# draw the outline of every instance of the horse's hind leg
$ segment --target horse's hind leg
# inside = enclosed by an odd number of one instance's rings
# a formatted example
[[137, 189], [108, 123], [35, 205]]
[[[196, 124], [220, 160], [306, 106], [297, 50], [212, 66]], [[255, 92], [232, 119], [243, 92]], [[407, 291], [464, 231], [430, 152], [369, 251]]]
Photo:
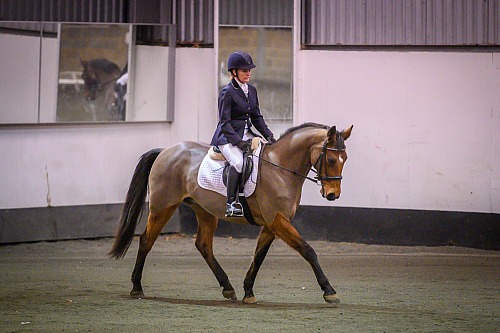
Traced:
[[191, 206], [195, 211], [198, 222], [198, 230], [195, 245], [205, 260], [223, 289], [222, 294], [227, 299], [236, 300], [237, 298], [234, 289], [229, 281], [228, 277], [216, 259], [213, 253], [213, 237], [218, 224], [218, 219], [200, 207], [198, 206]]
[[331, 303], [339, 303], [339, 300], [336, 295], [336, 292], [330, 284], [327, 278], [321, 268], [317, 258], [317, 255], [312, 247], [308, 244], [305, 241], [300, 235], [297, 230], [293, 227], [288, 219], [280, 213], [278, 212], [275, 217], [274, 221], [268, 226], [271, 231], [289, 245], [300, 253], [302, 257], [308, 261], [312, 268], [319, 284], [324, 293], [323, 297], [326, 302]]
[[271, 245], [275, 238], [275, 236], [267, 227], [263, 227], [260, 232], [258, 239], [257, 245], [255, 251], [253, 260], [244, 280], [244, 287], [245, 295], [243, 299], [243, 303], [252, 304], [257, 302], [253, 292], [253, 288], [256, 277], [260, 267], [264, 260]]
[[133, 288], [130, 294], [134, 297], [139, 297], [144, 295], [141, 283], [143, 270], [146, 258], [158, 236], [163, 228], [175, 212], [179, 205], [173, 205], [156, 214], [150, 213], [148, 217], [148, 221], [144, 232], [140, 237], [140, 243], [137, 257], [131, 280], [133, 284]]

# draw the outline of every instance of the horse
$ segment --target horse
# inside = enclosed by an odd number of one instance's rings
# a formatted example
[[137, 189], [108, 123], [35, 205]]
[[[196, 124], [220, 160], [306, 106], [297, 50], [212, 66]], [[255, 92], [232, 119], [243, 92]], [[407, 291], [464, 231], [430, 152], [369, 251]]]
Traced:
[[[273, 241], [278, 237], [298, 252], [311, 266], [327, 303], [340, 303], [336, 292], [323, 272], [314, 249], [305, 241], [290, 222], [300, 202], [303, 185], [306, 179], [315, 180], [321, 187], [320, 192], [323, 198], [332, 201], [340, 198], [342, 173], [347, 157], [345, 142], [350, 136], [353, 126], [340, 132], [334, 127], [313, 123], [305, 123], [285, 131], [274, 144], [264, 144], [259, 157], [259, 175], [254, 193], [246, 199], [256, 225], [261, 226], [253, 259], [244, 279], [244, 291], [243, 304], [257, 303], [253, 288], [257, 274]], [[141, 234], [136, 262], [131, 277], [133, 287], [130, 295], [135, 298], [144, 296], [141, 281], [146, 258], [159, 234], [182, 202], [188, 205], [195, 211], [198, 224], [195, 245], [212, 271], [222, 288], [223, 298], [237, 300], [236, 293], [226, 274], [213, 255], [213, 238], [220, 217], [229, 222], [244, 224], [250, 223], [243, 217], [225, 217], [225, 196], [202, 188], [196, 183], [200, 164], [211, 146], [201, 143], [184, 141], [165, 149], [157, 148], [144, 153], [139, 160], [131, 180], [111, 251], [108, 255], [119, 260], [125, 255], [130, 245], [149, 189], [149, 213], [145, 231]], [[310, 170], [317, 171], [316, 179], [307, 176]]]
[[107, 59], [101, 58], [96, 58], [98, 59], [85, 60], [80, 59], [80, 62], [83, 67], [82, 76], [84, 83], [83, 96], [88, 103], [93, 115], [94, 120], [96, 120], [95, 109], [96, 100], [98, 105], [108, 111], [112, 118], [115, 113], [113, 109], [114, 108], [115, 92], [115, 84], [122, 74], [122, 71], [117, 64]]

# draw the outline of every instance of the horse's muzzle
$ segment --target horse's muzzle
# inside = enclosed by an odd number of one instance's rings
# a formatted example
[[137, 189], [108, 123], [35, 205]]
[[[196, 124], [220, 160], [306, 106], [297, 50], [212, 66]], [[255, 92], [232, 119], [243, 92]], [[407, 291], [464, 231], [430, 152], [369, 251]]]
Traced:
[[332, 201], [333, 201], [339, 198], [339, 196], [338, 196], [334, 193], [329, 193], [326, 197], [327, 200]]

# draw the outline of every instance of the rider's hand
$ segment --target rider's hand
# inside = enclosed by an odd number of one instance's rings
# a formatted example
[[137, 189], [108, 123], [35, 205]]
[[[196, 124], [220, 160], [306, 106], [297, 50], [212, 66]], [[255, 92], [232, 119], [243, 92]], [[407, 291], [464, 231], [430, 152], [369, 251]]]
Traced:
[[244, 152], [248, 151], [249, 150], [251, 145], [250, 144], [248, 141], [241, 140], [241, 141], [237, 143], [237, 147]]
[[276, 142], [277, 141], [274, 137], [273, 135], [272, 135], [268, 137], [267, 136], [266, 141], [268, 141], [268, 144], [272, 144]]

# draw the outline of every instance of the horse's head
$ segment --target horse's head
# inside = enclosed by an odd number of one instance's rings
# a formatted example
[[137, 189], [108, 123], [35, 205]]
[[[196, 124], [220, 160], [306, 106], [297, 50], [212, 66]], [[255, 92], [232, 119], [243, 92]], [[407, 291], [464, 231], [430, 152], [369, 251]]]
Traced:
[[320, 181], [322, 186], [321, 191], [322, 196], [328, 200], [334, 200], [340, 198], [341, 190], [342, 171], [347, 158], [346, 147], [344, 141], [350, 137], [353, 126], [341, 132], [337, 131], [335, 125], [328, 130], [326, 141], [318, 145], [313, 150], [311, 156], [311, 162], [316, 169], [318, 181]]
[[84, 81], [84, 88], [83, 93], [86, 100], [96, 100], [96, 93], [99, 87], [100, 83], [90, 61], [80, 60], [81, 64], [83, 67], [82, 78]]

